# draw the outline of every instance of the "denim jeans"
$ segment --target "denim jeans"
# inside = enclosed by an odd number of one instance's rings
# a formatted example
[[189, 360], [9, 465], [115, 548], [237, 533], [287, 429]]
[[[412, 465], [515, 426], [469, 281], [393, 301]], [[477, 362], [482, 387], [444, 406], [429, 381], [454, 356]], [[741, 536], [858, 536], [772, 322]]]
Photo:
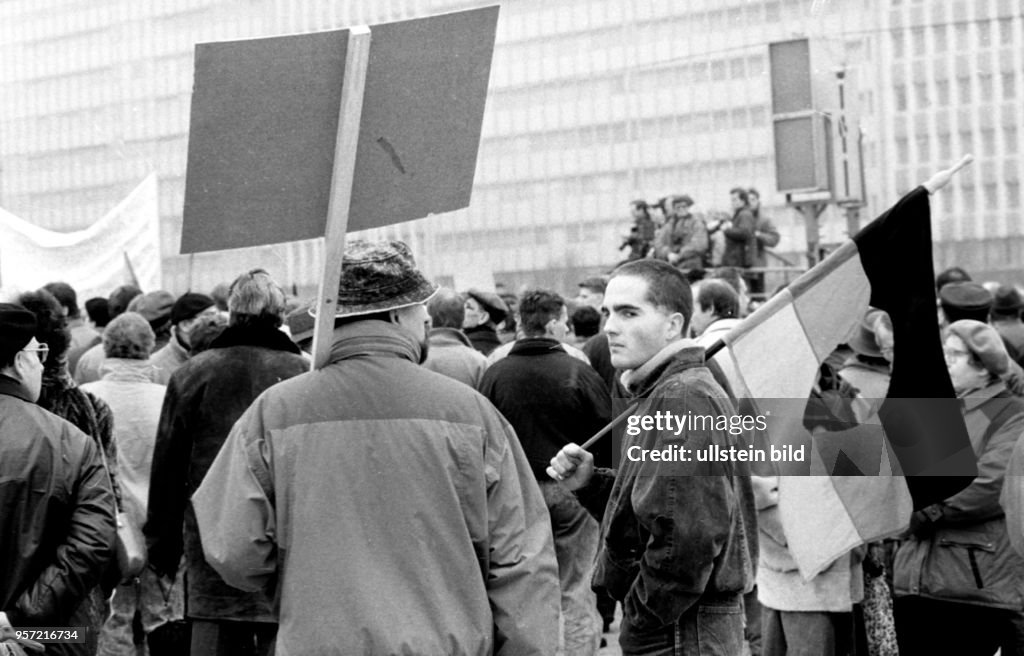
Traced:
[[552, 481], [538, 481], [550, 515], [560, 582], [563, 636], [561, 653], [567, 656], [593, 656], [598, 650], [602, 629], [602, 620], [596, 608], [596, 595], [591, 588], [590, 583], [595, 563], [600, 531], [598, 524], [573, 495], [559, 483]]
[[743, 653], [744, 635], [744, 608], [741, 594], [723, 594], [705, 598], [686, 612], [673, 624], [653, 630], [639, 631], [630, 627], [624, 618], [620, 636], [623, 656], [738, 656]]

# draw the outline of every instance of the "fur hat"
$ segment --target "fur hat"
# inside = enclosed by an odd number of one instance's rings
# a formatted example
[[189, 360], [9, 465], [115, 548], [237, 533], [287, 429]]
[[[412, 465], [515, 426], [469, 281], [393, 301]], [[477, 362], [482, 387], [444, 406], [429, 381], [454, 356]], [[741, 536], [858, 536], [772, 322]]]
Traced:
[[407, 245], [399, 241], [387, 241], [371, 242], [360, 240], [354, 240], [346, 244], [337, 298], [336, 317], [352, 317], [402, 308], [424, 302], [436, 292], [437, 286], [426, 279], [416, 267], [413, 256]]

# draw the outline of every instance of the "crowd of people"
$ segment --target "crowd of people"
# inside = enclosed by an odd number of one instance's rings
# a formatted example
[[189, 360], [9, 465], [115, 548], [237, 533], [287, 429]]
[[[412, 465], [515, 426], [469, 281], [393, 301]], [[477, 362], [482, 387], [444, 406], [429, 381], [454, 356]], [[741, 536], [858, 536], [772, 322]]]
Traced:
[[[1024, 298], [1012, 285], [975, 282], [960, 268], [942, 272], [936, 281], [946, 363], [978, 461], [979, 476], [957, 495], [915, 513], [903, 536], [854, 548], [808, 582], [800, 576], [779, 518], [779, 477], [744, 462], [614, 461], [611, 438], [586, 451], [578, 446], [611, 422], [619, 398], [638, 401], [637, 413], [735, 415], [749, 399], [736, 398], [729, 371], [706, 359], [704, 350], [741, 321], [751, 306], [736, 268], [692, 283], [689, 271], [703, 268], [708, 231], [684, 195], [672, 198], [665, 223], [653, 237], [646, 208], [635, 204], [640, 247], [609, 275], [585, 278], [570, 297], [551, 290], [441, 290], [419, 272], [409, 249], [400, 242], [349, 242], [339, 283], [329, 363], [310, 370], [314, 304], [290, 298], [265, 270], [254, 269], [207, 294], [141, 290], [126, 284], [80, 308], [73, 284], [58, 281], [0, 304], [0, 640], [15, 645], [13, 627], [84, 627], [84, 642], [47, 645], [47, 654], [481, 654], [594, 655], [620, 608], [619, 643], [624, 654], [968, 654], [1024, 654]], [[897, 345], [886, 313], [870, 308], [849, 340], [824, 361], [804, 422], [814, 428], [870, 421], [884, 398]], [[744, 189], [735, 189], [723, 261], [743, 270], [778, 236]], [[692, 449], [737, 446], [744, 437], [709, 426], [691, 427], [681, 439]], [[124, 571], [125, 529], [143, 535], [146, 568]], [[662, 448], [667, 436], [647, 429], [621, 438], [623, 447]]]
[[620, 250], [630, 249], [625, 262], [649, 257], [664, 260], [684, 271], [691, 281], [699, 280], [708, 268], [731, 267], [741, 269], [752, 294], [759, 298], [765, 293], [763, 268], [767, 265], [766, 250], [778, 245], [780, 236], [770, 218], [762, 214], [759, 192], [754, 188], [735, 187], [729, 193], [731, 212], [712, 212], [709, 216], [691, 211], [695, 204], [691, 196], [684, 194], [665, 196], [655, 203], [639, 200], [631, 202], [632, 225], [629, 234], [623, 241]]

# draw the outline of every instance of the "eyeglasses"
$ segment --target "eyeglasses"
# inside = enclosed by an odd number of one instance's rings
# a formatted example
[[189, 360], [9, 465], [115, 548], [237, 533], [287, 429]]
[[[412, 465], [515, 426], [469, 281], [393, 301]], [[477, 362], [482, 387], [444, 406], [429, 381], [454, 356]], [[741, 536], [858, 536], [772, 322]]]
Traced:
[[49, 350], [48, 345], [44, 343], [40, 343], [34, 348], [26, 348], [21, 350], [28, 352], [35, 352], [40, 361], [41, 364], [43, 364], [47, 361]]
[[943, 353], [946, 360], [953, 360], [959, 357], [968, 356], [970, 352], [963, 350], [959, 349], [947, 348], [943, 348]]

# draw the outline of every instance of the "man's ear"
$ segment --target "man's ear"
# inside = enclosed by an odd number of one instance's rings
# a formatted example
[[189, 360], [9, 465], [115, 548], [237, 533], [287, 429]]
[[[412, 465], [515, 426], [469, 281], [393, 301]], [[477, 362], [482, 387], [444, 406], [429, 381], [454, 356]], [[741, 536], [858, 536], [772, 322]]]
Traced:
[[675, 312], [668, 316], [669, 322], [666, 341], [672, 341], [680, 337], [680, 336], [685, 337], [684, 329], [688, 328], [687, 321], [681, 312]]

